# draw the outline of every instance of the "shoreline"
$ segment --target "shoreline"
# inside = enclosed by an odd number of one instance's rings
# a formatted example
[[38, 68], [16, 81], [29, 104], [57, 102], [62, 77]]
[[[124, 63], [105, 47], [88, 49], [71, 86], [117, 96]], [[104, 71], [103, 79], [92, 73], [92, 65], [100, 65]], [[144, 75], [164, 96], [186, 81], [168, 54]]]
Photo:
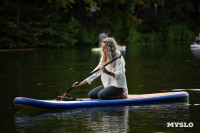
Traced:
[[[37, 47], [39, 48], [12, 48], [8, 49], [10, 48], [0, 49], [0, 52], [5, 52], [20, 51], [31, 51], [35, 50], [48, 49], [53, 49], [49, 47], [50, 48], [41, 48]], [[176, 43], [183, 44], [187, 44], [188, 43], [189, 44], [191, 42], [161, 42], [159, 43], [134, 43], [131, 45], [155, 45], [159, 44], [164, 45], [171, 43], [174, 43], [172, 44]], [[94, 48], [96, 46], [91, 47], [93, 46], [87, 46], [90, 48]], [[84, 48], [82, 46], [80, 47], [73, 47], [76, 48]], [[131, 44], [128, 44], [124, 46], [128, 46]], [[73, 48], [72, 46], [71, 48]]]
[[10, 52], [15, 51], [31, 51], [40, 49], [42, 48], [19, 48], [15, 49], [0, 49], [0, 52], [9, 52], [12, 51]]

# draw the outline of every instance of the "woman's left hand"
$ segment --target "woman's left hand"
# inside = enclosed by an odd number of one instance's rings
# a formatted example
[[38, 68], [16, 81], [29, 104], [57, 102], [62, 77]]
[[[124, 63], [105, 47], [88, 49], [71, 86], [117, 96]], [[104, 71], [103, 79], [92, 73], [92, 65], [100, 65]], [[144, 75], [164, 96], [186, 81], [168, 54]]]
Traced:
[[115, 74], [110, 72], [103, 66], [99, 67], [100, 70], [105, 73], [113, 77], [114, 78], [115, 78]]
[[99, 69], [103, 72], [105, 73], [108, 72], [106, 68], [103, 66], [102, 65]]

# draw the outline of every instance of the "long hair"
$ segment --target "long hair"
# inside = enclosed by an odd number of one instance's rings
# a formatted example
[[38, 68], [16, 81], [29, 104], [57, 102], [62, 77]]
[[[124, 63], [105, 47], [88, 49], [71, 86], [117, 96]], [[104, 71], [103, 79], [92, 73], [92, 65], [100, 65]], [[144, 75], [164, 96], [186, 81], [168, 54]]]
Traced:
[[[100, 63], [101, 65], [105, 64], [107, 58], [106, 58], [107, 56], [109, 61], [110, 61], [115, 58], [121, 55], [121, 52], [118, 50], [117, 44], [115, 40], [113, 39], [115, 38], [112, 38], [108, 37], [110, 38], [105, 38], [103, 41], [104, 44], [105, 42], [108, 53], [108, 56], [104, 55], [104, 54], [101, 50], [101, 56]], [[108, 65], [109, 70], [113, 72], [116, 71], [116, 63], [115, 61], [110, 64], [112, 65]], [[121, 56], [121, 59], [124, 67], [122, 68], [125, 68], [125, 62], [123, 57]]]

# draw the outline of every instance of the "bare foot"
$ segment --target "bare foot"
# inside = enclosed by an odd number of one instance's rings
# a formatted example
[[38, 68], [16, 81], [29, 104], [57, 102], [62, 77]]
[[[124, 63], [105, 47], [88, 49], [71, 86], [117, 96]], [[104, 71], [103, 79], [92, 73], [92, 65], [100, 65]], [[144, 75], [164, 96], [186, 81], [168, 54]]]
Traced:
[[128, 97], [123, 93], [124, 94], [119, 95], [118, 98], [119, 99], [124, 99]]

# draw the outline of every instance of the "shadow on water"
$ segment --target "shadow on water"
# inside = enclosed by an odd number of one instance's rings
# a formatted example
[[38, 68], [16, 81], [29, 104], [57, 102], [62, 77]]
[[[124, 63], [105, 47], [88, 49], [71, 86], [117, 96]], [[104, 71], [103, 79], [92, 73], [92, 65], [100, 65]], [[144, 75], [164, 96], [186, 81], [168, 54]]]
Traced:
[[[41, 131], [44, 129], [49, 129], [48, 132], [58, 132], [77, 131], [86, 132], [90, 131], [107, 132], [117, 132], [140, 131], [154, 131], [152, 130], [158, 131], [159, 128], [165, 129], [166, 131], [170, 130], [166, 128], [166, 121], [170, 121], [174, 119], [181, 121], [186, 119], [184, 118], [189, 116], [188, 110], [188, 101], [178, 101], [176, 102], [154, 103], [146, 105], [130, 106], [117, 106], [105, 107], [85, 108], [81, 108], [65, 110], [44, 110], [29, 108], [24, 109], [20, 110], [15, 114], [14, 121], [17, 131], [22, 132], [28, 132]], [[154, 125], [154, 129], [149, 125], [149, 121], [151, 121], [151, 124]], [[141, 118], [144, 117], [144, 119]]]

